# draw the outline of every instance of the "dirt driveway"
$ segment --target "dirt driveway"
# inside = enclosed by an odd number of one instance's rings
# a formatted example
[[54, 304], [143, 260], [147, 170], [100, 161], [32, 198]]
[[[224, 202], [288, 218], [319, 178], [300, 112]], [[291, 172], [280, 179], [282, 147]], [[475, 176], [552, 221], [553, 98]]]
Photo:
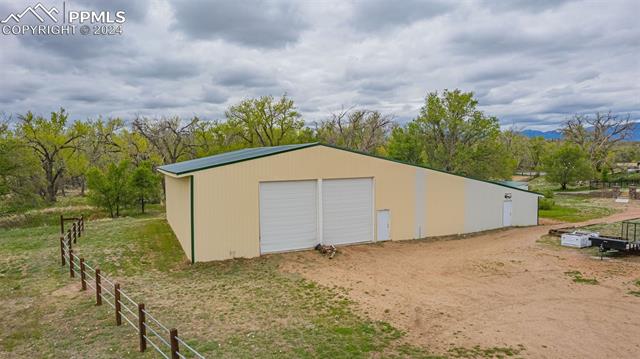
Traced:
[[[338, 256], [332, 260], [321, 257], [316, 252], [303, 252], [286, 255], [282, 270], [296, 272], [323, 285], [349, 288], [352, 299], [360, 304], [361, 310], [372, 318], [387, 321], [406, 331], [408, 340], [436, 351], [445, 351], [454, 345], [466, 347], [525, 346], [524, 356], [539, 358], [637, 358], [640, 351], [640, 298], [628, 294], [634, 287], [633, 281], [640, 279], [640, 262], [636, 258], [600, 260], [591, 257], [580, 251], [535, 242], [551, 228], [564, 225], [546, 225], [497, 231], [460, 240], [387, 242], [381, 245], [366, 245], [341, 248]], [[619, 214], [585, 223], [611, 222], [640, 217], [640, 206], [634, 205]], [[595, 285], [574, 282], [567, 271], [580, 271], [585, 278], [596, 278], [599, 283]]]

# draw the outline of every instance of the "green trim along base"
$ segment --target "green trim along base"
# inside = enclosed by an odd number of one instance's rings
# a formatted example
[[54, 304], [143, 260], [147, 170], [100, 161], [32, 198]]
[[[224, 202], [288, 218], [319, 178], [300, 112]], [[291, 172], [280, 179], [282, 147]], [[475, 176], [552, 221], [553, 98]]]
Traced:
[[191, 236], [190, 234], [191, 244], [191, 263], [194, 264], [195, 262], [195, 253], [194, 242], [195, 244], [194, 235], [194, 175], [190, 176], [190, 230]]

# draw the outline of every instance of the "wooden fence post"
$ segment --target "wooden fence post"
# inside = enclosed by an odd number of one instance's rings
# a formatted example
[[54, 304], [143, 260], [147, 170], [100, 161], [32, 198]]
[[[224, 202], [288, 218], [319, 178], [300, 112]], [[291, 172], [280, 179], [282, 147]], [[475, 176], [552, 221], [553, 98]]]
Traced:
[[96, 305], [99, 306], [102, 304], [101, 287], [101, 281], [100, 276], [101, 276], [100, 272], [101, 272], [99, 268], [95, 268], [95, 276], [96, 296]]
[[169, 329], [169, 343], [171, 343], [171, 359], [181, 359], [178, 355], [179, 350], [180, 352], [180, 348], [178, 345], [178, 329], [172, 327], [170, 331]]
[[81, 237], [82, 236], [81, 223], [80, 225], [81, 221], [79, 218], [76, 222], [77, 223], [76, 228], [77, 226], [78, 237]]
[[76, 243], [77, 241], [77, 233], [76, 222], [73, 222], [72, 228], [73, 238], [73, 242]]
[[86, 279], [85, 268], [84, 258], [80, 258], [80, 267], [81, 283], [81, 287], [83, 291], [87, 289], [86, 283]]
[[70, 273], [70, 277], [73, 278], [75, 277], [74, 272], [74, 259], [73, 250], [71, 249], [69, 249], [69, 261]]
[[60, 216], [60, 224], [61, 234], [64, 234], [64, 219], [62, 213]]
[[178, 356], [179, 350], [179, 346], [177, 338], [178, 334], [176, 328], [172, 328], [171, 330], [170, 328], [170, 336], [171, 354], [171, 358], [174, 359], [180, 359], [179, 354]]
[[146, 349], [146, 337], [145, 339], [146, 334], [145, 319], [144, 304], [139, 302], [138, 307], [138, 320], [139, 336], [139, 340], [140, 352], [144, 352]]
[[115, 282], [114, 287], [114, 301], [116, 321], [116, 325], [119, 326], [121, 325], [121, 312], [120, 291], [120, 284]]
[[64, 243], [64, 236], [60, 236], [60, 246], [61, 262], [61, 266], [65, 266], [65, 260]]
[[80, 218], [81, 222], [81, 231], [84, 232], [85, 230], [84, 216], [82, 213]]
[[72, 250], [72, 240], [71, 235], [69, 235], [68, 244], [67, 242], [68, 246], [68, 249], [69, 251]]

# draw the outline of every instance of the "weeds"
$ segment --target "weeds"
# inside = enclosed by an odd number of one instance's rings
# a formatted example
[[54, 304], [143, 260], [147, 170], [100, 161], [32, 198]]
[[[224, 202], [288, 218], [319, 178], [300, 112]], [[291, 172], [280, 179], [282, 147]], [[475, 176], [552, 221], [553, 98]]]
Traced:
[[564, 274], [574, 279], [572, 280], [576, 283], [586, 284], [591, 285], [596, 285], [600, 283], [594, 278], [585, 278], [583, 277], [581, 272], [579, 271], [568, 271]]

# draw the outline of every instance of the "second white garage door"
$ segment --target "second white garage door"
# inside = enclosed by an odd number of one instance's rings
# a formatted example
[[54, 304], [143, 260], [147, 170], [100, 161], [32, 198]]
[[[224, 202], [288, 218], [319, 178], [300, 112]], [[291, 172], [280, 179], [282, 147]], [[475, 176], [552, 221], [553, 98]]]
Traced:
[[260, 195], [260, 247], [261, 253], [269, 253], [312, 248], [318, 243], [317, 236], [317, 190], [316, 181], [286, 181], [282, 182], [262, 182], [259, 187]]
[[323, 243], [338, 245], [373, 241], [373, 184], [371, 178], [360, 178], [356, 179], [346, 179], [322, 180], [322, 211]]

